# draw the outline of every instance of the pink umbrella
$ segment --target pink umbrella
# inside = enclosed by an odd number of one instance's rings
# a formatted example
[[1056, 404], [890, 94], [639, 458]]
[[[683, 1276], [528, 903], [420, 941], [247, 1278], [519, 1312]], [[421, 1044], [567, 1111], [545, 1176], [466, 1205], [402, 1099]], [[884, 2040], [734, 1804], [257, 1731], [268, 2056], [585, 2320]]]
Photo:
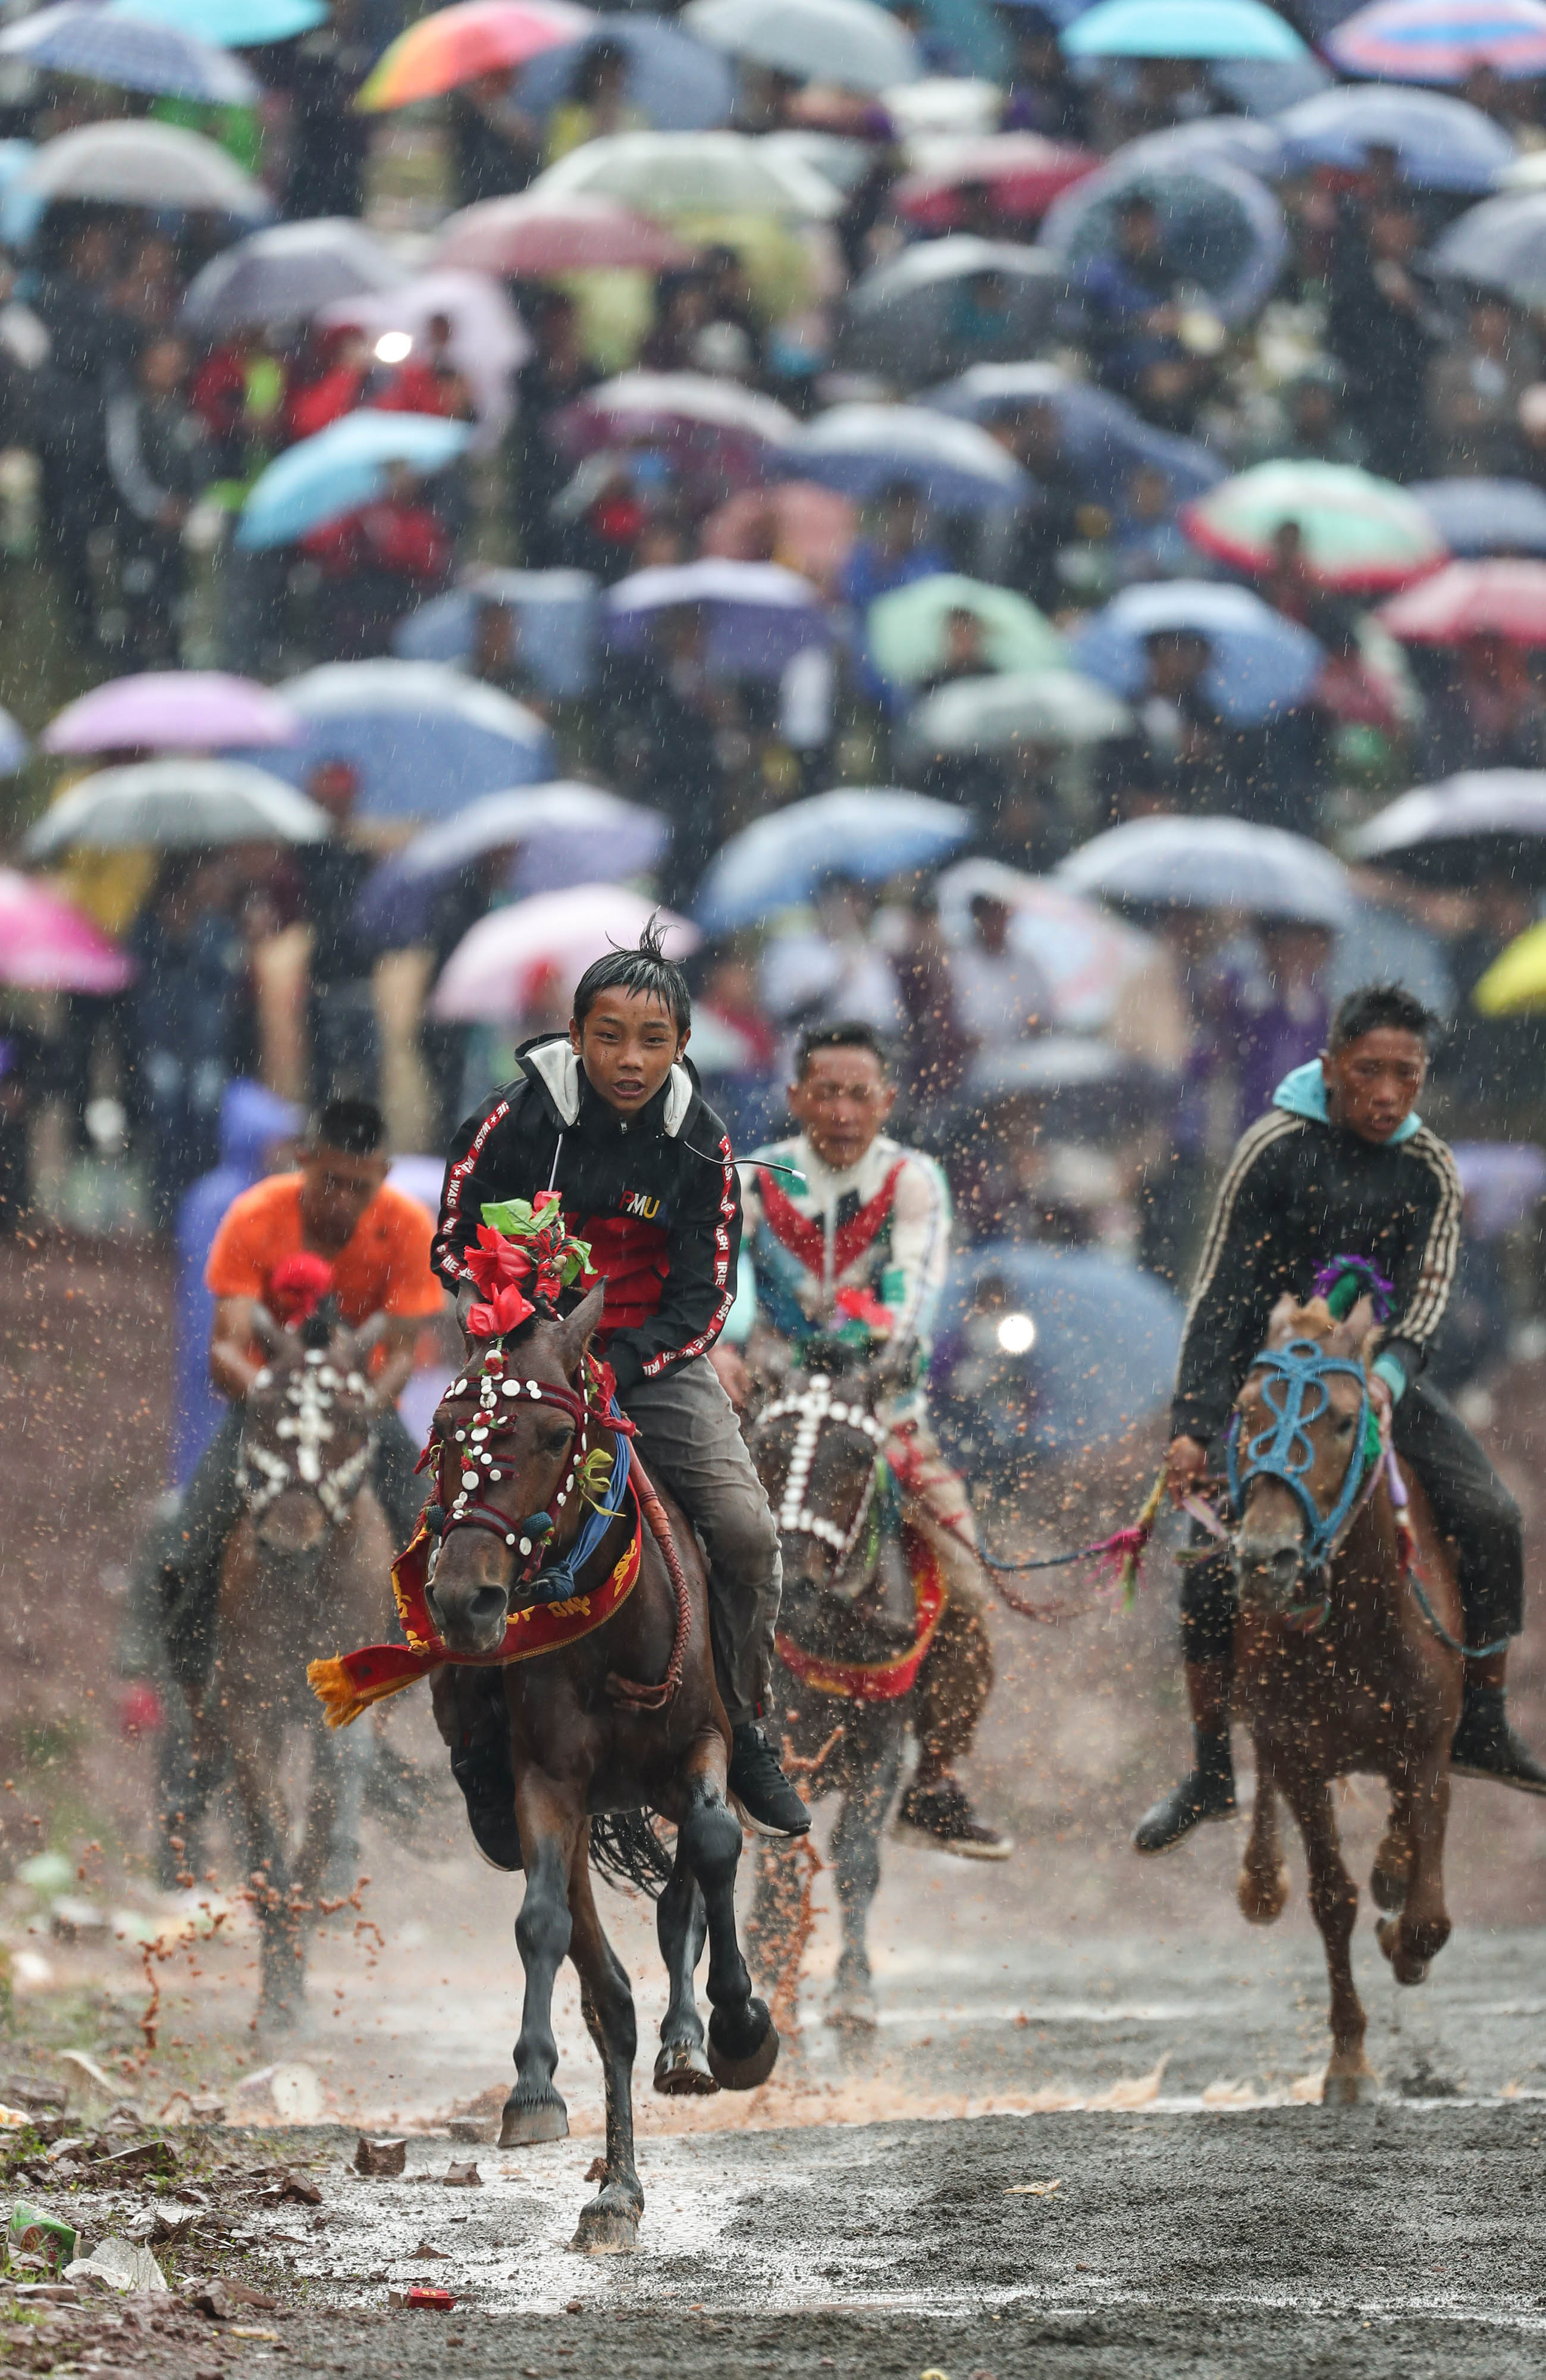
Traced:
[[134, 977], [134, 963], [91, 920], [48, 888], [15, 870], [0, 868], [0, 981], [14, 987], [38, 990], [111, 994], [123, 990]]
[[[441, 1020], [514, 1024], [555, 985], [564, 990], [612, 946], [632, 946], [658, 905], [645, 896], [616, 884], [596, 884], [540, 894], [490, 913], [475, 925], [451, 954], [429, 1003], [432, 1014]], [[670, 957], [688, 956], [702, 939], [694, 927], [669, 912], [659, 911]]]
[[118, 750], [218, 752], [224, 749], [287, 745], [298, 740], [301, 723], [290, 706], [257, 682], [224, 673], [187, 671], [139, 674], [103, 684], [65, 708], [41, 738], [44, 750], [59, 755], [81, 755]]
[[588, 270], [628, 268], [654, 273], [690, 263], [694, 251], [663, 226], [610, 199], [586, 194], [542, 196], [530, 193], [485, 200], [459, 212], [445, 222], [431, 257], [431, 268], [484, 271], [508, 278], [538, 277]]
[[931, 230], [954, 229], [969, 223], [973, 194], [983, 190], [995, 215], [1001, 220], [1039, 220], [1057, 198], [1100, 165], [1101, 158], [1089, 150], [1027, 132], [923, 138], [912, 144], [916, 167], [898, 183], [895, 195], [899, 210], [912, 222]]

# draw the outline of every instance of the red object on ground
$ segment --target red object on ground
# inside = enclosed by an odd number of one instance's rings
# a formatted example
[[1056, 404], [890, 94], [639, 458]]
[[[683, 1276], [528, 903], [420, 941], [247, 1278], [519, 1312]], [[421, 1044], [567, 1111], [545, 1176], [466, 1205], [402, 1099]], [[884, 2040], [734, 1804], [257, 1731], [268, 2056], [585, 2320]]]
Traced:
[[1530, 559], [1501, 559], [1453, 562], [1383, 605], [1376, 616], [1388, 632], [1401, 641], [1439, 645], [1459, 644], [1476, 637], [1495, 636], [1519, 645], [1546, 646], [1546, 563]]
[[938, 140], [926, 145], [927, 163], [898, 182], [895, 194], [898, 209], [910, 222], [935, 231], [975, 225], [974, 194], [984, 191], [993, 212], [1006, 223], [1040, 220], [1057, 197], [1104, 163], [1096, 153], [1073, 144], [1057, 142], [1033, 132], [1016, 132]]
[[408, 2310], [448, 2312], [453, 2309], [456, 2300], [453, 2293], [443, 2289], [416, 2283], [406, 2290], [404, 2301]]

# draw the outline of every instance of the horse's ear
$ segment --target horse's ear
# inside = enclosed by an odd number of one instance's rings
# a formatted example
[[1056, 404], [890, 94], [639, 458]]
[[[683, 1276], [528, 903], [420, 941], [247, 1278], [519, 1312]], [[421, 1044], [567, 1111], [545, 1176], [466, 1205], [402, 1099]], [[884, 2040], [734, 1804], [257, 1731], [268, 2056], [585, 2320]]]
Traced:
[[1356, 1357], [1363, 1356], [1371, 1333], [1376, 1326], [1376, 1313], [1371, 1296], [1361, 1295], [1351, 1310], [1334, 1331], [1332, 1344], [1337, 1353]]
[[599, 1281], [561, 1323], [562, 1360], [566, 1376], [575, 1372], [601, 1320], [605, 1295], [605, 1282]]
[[1290, 1293], [1285, 1293], [1274, 1304], [1270, 1313], [1267, 1343], [1271, 1347], [1293, 1333], [1292, 1330], [1302, 1311], [1298, 1301]]
[[281, 1326], [270, 1311], [260, 1302], [253, 1306], [250, 1320], [250, 1328], [254, 1338], [271, 1354], [278, 1353], [284, 1340], [284, 1333]]
[[390, 1318], [384, 1310], [380, 1310], [370, 1316], [352, 1335], [356, 1354], [362, 1356], [372, 1353], [384, 1336]]

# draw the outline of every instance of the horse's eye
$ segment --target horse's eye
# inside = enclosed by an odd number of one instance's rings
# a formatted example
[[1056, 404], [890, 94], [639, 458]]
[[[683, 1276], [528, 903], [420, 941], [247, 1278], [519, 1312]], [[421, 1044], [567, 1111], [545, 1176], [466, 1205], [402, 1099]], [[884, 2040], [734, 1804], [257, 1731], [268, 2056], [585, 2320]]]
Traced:
[[561, 1455], [566, 1448], [573, 1433], [567, 1427], [561, 1427], [542, 1431], [538, 1443], [542, 1451], [555, 1457]]
[[1354, 1428], [1354, 1420], [1352, 1416], [1346, 1416], [1339, 1420], [1337, 1426], [1337, 1435], [1344, 1438], [1350, 1436]]

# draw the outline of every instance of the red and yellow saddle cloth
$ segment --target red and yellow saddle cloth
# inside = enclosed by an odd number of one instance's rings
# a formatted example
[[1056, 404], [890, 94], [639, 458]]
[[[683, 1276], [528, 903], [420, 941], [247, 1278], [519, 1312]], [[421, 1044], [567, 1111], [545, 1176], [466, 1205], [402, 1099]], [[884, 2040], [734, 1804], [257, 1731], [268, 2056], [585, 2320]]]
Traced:
[[915, 1599], [915, 1633], [910, 1645], [896, 1655], [876, 1663], [838, 1662], [806, 1653], [781, 1631], [775, 1637], [776, 1647], [784, 1664], [798, 1680], [815, 1691], [864, 1704], [900, 1699], [912, 1690], [946, 1607], [948, 1597], [935, 1552], [919, 1535], [907, 1530], [905, 1539]]
[[553, 1604], [517, 1610], [511, 1616], [501, 1645], [487, 1655], [459, 1656], [446, 1650], [429, 1613], [426, 1593], [431, 1536], [423, 1526], [393, 1567], [393, 1593], [407, 1645], [375, 1645], [308, 1666], [308, 1680], [331, 1727], [347, 1726], [372, 1704], [406, 1688], [449, 1661], [469, 1666], [502, 1666], [563, 1648], [605, 1624], [626, 1599], [637, 1581], [642, 1557], [642, 1526], [635, 1496], [635, 1524], [628, 1545], [613, 1570], [598, 1587]]

